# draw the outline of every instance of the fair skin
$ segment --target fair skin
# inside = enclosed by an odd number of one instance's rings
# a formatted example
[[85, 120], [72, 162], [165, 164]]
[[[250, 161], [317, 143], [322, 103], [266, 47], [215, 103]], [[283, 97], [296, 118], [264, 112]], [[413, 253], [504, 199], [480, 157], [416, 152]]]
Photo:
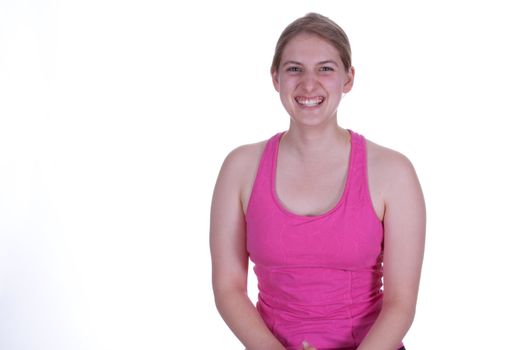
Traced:
[[[355, 73], [353, 68], [346, 70], [336, 49], [328, 42], [312, 34], [299, 34], [286, 45], [278, 71], [272, 74], [273, 83], [290, 118], [290, 128], [281, 138], [276, 177], [276, 190], [279, 200], [289, 210], [300, 215], [319, 215], [333, 207], [342, 194], [350, 148], [347, 131], [337, 125], [337, 108], [343, 95], [352, 89]], [[414, 317], [423, 253], [425, 230], [425, 207], [422, 192], [415, 172], [409, 160], [401, 154], [367, 140], [367, 160], [370, 194], [375, 212], [384, 225], [384, 295], [382, 311], [358, 350], [394, 350], [398, 348]], [[245, 213], [265, 141], [236, 148], [226, 157], [217, 180], [212, 202], [210, 229], [210, 243], [212, 259], [212, 276], [216, 305], [224, 320], [247, 349], [281, 350], [285, 349], [268, 329], [247, 294], [248, 256], [246, 247]], [[315, 350], [315, 344], [309, 344], [297, 345], [302, 349]]]

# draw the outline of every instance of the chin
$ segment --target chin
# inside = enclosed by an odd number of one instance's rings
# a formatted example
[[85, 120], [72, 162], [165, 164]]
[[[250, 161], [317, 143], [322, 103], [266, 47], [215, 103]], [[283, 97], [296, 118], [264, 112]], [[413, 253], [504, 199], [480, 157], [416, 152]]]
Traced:
[[291, 117], [292, 122], [293, 122], [298, 125], [301, 125], [311, 127], [325, 125], [329, 122], [331, 118], [327, 117], [312, 117], [294, 116], [296, 117]]
[[295, 113], [290, 113], [291, 119], [298, 123], [302, 124], [311, 125], [320, 125], [325, 124], [331, 120], [335, 119], [336, 113], [327, 113], [321, 110], [317, 110], [309, 111], [300, 110], [298, 111], [292, 111]]

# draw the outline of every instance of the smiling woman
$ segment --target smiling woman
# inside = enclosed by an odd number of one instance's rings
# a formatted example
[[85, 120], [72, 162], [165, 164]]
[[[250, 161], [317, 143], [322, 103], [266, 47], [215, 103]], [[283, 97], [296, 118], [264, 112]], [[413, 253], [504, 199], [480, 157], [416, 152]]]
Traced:
[[[355, 76], [348, 39], [343, 30], [327, 17], [312, 13], [295, 21], [286, 28], [278, 41], [271, 71], [273, 83], [290, 118], [289, 129], [261, 142], [238, 147], [226, 157], [217, 180], [212, 202], [210, 233], [214, 291], [217, 308], [227, 324], [247, 349], [293, 349], [386, 350], [403, 349], [403, 339], [413, 321], [422, 263], [425, 231], [425, 205], [418, 179], [410, 161], [402, 154], [371, 142], [355, 131], [338, 126], [337, 111], [343, 94], [351, 91]], [[258, 280], [259, 293], [257, 305], [253, 305], [247, 295], [248, 258], [252, 260]]]
[[339, 56], [337, 49], [322, 37], [308, 33], [299, 33], [287, 45], [282, 54], [282, 63], [279, 68], [272, 71], [273, 82], [276, 90], [280, 93], [281, 100], [289, 115], [296, 121], [301, 118], [303, 123], [308, 125], [321, 122], [320, 118], [334, 118], [343, 93], [347, 93], [351, 90], [353, 82], [354, 68], [345, 69], [344, 64]]

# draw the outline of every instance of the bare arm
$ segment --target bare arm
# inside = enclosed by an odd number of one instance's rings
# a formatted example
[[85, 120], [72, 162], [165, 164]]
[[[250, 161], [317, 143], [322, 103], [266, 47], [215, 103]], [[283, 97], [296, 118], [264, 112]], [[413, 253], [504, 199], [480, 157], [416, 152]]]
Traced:
[[408, 159], [397, 153], [390, 153], [382, 166], [382, 173], [386, 175], [382, 180], [382, 191], [385, 209], [383, 220], [384, 228], [384, 295], [382, 311], [366, 337], [360, 345], [357, 350], [396, 350], [414, 320], [424, 248], [426, 215], [423, 195], [416, 173]]
[[210, 243], [212, 263], [212, 280], [216, 306], [222, 317], [233, 332], [248, 350], [262, 349], [279, 350], [285, 349], [268, 329], [247, 294], [248, 255], [246, 249], [246, 240], [245, 221], [241, 201], [241, 186], [245, 165], [246, 152], [242, 148], [233, 151], [225, 160], [216, 183], [212, 201], [210, 227]]

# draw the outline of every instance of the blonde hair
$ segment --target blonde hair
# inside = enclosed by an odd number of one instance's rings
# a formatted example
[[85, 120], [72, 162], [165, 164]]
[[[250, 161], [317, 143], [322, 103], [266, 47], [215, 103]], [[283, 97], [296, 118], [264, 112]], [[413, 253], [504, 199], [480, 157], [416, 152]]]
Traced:
[[351, 67], [351, 49], [348, 37], [342, 28], [329, 18], [317, 13], [309, 13], [302, 17], [297, 19], [288, 25], [281, 34], [277, 42], [271, 68], [271, 74], [278, 71], [284, 49], [290, 40], [301, 33], [315, 34], [331, 43], [338, 51], [346, 71], [349, 71]]

